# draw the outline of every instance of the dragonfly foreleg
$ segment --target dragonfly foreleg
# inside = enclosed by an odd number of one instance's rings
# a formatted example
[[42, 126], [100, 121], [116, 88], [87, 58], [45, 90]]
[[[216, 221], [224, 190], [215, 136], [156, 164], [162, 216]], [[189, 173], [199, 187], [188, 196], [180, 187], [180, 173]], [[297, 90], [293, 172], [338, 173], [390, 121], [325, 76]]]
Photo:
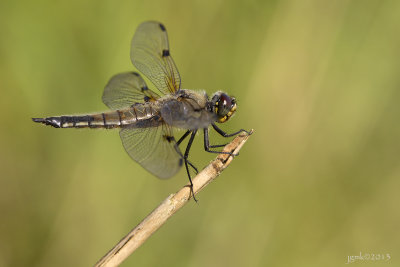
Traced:
[[210, 148], [214, 148], [226, 146], [224, 145], [210, 145], [209, 142], [209, 135], [208, 128], [204, 128], [204, 147], [205, 151], [210, 153], [225, 154], [236, 156], [239, 155], [231, 152], [218, 151], [210, 150]]
[[213, 123], [211, 124], [215, 131], [219, 133], [221, 136], [226, 137], [231, 137], [236, 135], [242, 132], [244, 132], [248, 134], [250, 134], [249, 132], [243, 129], [241, 129], [238, 131], [231, 134], [228, 134], [221, 129], [216, 126], [215, 123]]

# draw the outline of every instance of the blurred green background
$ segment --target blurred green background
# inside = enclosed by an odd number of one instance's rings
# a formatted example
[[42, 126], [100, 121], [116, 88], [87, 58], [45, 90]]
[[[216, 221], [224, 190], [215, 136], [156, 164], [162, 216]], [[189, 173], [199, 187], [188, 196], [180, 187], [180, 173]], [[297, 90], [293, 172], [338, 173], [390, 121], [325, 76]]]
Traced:
[[[178, 213], [125, 262], [122, 266], [338, 266], [346, 264], [349, 256], [367, 253], [391, 255], [390, 261], [368, 261], [376, 266], [399, 266], [400, 136], [399, 118], [400, 112], [400, 2], [387, 0], [355, 1], [277, 1], [2, 1], [0, 5], [0, 75], [1, 101], [0, 163], [1, 173], [0, 196], [0, 266], [91, 266], [166, 197], [188, 182], [183, 170], [174, 178], [164, 181], [154, 178], [129, 158], [121, 145], [117, 130], [60, 130], [31, 123], [31, 117], [82, 113], [107, 110], [101, 101], [102, 90], [110, 77], [119, 72], [133, 70], [130, 60], [130, 41], [137, 26], [148, 19], [163, 21], [168, 29], [172, 54], [182, 76], [183, 88], [204, 89], [210, 94], [218, 90], [225, 90], [239, 99], [236, 117], [220, 127], [230, 132], [240, 128], [256, 130], [230, 167], [198, 196], [199, 204], [192, 202]], [[191, 158], [200, 169], [215, 156], [203, 151], [201, 135], [193, 147]], [[214, 143], [224, 142], [214, 134]]]

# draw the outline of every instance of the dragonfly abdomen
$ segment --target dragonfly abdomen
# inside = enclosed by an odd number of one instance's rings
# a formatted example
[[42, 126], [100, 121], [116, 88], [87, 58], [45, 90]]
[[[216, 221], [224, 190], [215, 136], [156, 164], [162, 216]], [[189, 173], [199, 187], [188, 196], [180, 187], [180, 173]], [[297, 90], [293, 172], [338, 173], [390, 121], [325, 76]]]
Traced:
[[113, 122], [115, 121], [110, 119], [106, 119], [106, 113], [99, 114], [88, 115], [66, 116], [62, 116], [42, 118], [33, 118], [34, 122], [42, 123], [46, 125], [49, 125], [56, 128], [113, 128], [117, 126], [117, 124]]
[[105, 128], [107, 129], [127, 126], [143, 120], [149, 119], [155, 115], [155, 110], [151, 106], [143, 105], [138, 105], [122, 110], [118, 110], [94, 114], [87, 115], [65, 116], [61, 116], [42, 118], [33, 118], [34, 122], [40, 123], [51, 126], [57, 128]]

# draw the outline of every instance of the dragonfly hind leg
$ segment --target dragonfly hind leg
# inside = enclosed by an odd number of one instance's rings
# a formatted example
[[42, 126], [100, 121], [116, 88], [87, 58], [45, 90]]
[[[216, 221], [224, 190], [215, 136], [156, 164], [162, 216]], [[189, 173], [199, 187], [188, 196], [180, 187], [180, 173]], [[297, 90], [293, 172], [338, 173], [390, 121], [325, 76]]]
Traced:
[[[184, 160], [184, 157], [180, 151], [178, 147], [180, 144], [191, 132], [189, 129], [188, 131], [186, 131], [184, 135], [176, 142], [177, 147], [176, 148], [178, 153], [178, 155], [179, 153]], [[198, 170], [187, 158], [186, 160], [187, 162], [190, 167], [192, 167], [196, 174], [196, 175], [198, 174]]]
[[[193, 131], [189, 130], [185, 132], [185, 133], [176, 143], [176, 149], [179, 154], [180, 154], [184, 161], [186, 169], [190, 184], [191, 195], [192, 195], [194, 200], [197, 202], [197, 200], [195, 197], [194, 191], [193, 189], [193, 185], [189, 169], [189, 166], [192, 167], [196, 174], [198, 174], [198, 169], [188, 160], [189, 152], [196, 134], [197, 130]], [[184, 155], [180, 152], [179, 147], [180, 143], [191, 133], [191, 135], [186, 148]]]

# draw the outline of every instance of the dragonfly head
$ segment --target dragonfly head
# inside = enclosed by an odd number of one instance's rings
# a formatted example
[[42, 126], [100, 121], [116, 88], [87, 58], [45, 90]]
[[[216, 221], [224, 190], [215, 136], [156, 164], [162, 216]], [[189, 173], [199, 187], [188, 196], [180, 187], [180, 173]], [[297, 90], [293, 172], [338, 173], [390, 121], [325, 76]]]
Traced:
[[213, 95], [213, 96], [211, 100], [211, 109], [217, 116], [217, 121], [220, 123], [226, 122], [235, 113], [236, 109], [236, 99], [233, 97], [231, 97], [226, 94], [222, 92], [218, 92]]

